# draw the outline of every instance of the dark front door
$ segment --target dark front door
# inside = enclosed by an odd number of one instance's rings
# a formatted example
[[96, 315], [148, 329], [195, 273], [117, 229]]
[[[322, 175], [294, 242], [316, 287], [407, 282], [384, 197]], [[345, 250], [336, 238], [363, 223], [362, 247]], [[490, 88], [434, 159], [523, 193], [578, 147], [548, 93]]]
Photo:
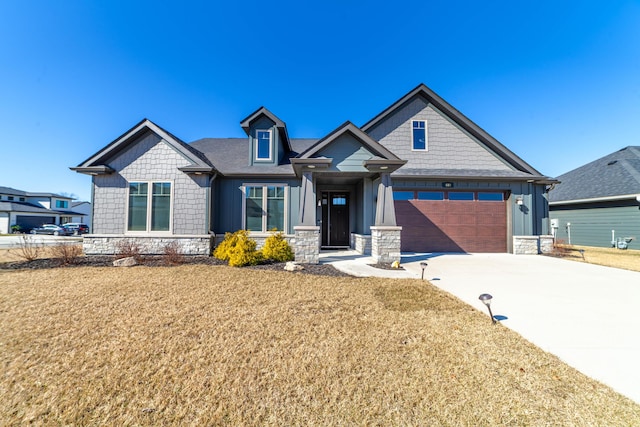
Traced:
[[349, 221], [349, 197], [348, 193], [342, 192], [322, 192], [322, 246], [327, 247], [348, 247], [350, 242]]

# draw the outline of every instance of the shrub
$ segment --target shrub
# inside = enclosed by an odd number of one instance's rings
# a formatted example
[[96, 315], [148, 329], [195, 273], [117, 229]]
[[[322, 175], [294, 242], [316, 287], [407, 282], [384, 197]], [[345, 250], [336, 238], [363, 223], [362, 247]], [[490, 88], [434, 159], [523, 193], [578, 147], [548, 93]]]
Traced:
[[51, 253], [53, 257], [61, 260], [63, 264], [76, 264], [78, 261], [78, 259], [82, 253], [82, 249], [81, 245], [75, 244], [63, 244], [65, 243], [56, 245], [51, 248]]
[[118, 259], [132, 257], [139, 263], [143, 261], [142, 250], [140, 245], [136, 242], [132, 240], [125, 239], [119, 241], [116, 245], [116, 252], [115, 256], [117, 260]]
[[171, 242], [164, 246], [162, 259], [165, 265], [178, 265], [184, 263], [184, 256], [182, 255], [180, 246], [176, 240]]
[[253, 239], [249, 238], [249, 232], [246, 230], [239, 230], [234, 233], [226, 233], [224, 239], [215, 250], [213, 256], [224, 261], [228, 261], [230, 266], [235, 266], [237, 267], [249, 265], [257, 265], [262, 259], [262, 254], [256, 250], [256, 243]]
[[294, 254], [288, 242], [286, 241], [282, 232], [276, 232], [267, 238], [262, 249], [262, 254], [265, 259], [272, 260], [278, 262], [294, 261]]
[[17, 256], [28, 261], [32, 261], [38, 258], [43, 248], [43, 244], [34, 238], [34, 236], [26, 235], [21, 235], [19, 240], [17, 252]]

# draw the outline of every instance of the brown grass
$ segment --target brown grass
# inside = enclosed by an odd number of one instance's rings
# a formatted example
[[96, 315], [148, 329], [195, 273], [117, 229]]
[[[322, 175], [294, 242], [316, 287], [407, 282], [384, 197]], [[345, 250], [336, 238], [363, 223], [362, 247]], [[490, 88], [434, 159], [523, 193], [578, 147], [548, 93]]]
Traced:
[[[559, 245], [560, 250], [556, 255], [566, 259], [600, 265], [636, 271], [640, 271], [640, 250], [622, 250], [614, 248], [607, 248], [567, 245]], [[584, 250], [584, 259], [579, 251]]]
[[486, 315], [419, 280], [337, 278], [231, 268], [182, 265], [178, 267], [84, 268], [26, 271], [0, 271], [0, 425], [266, 425], [640, 425], [640, 406], [581, 374], [500, 325], [493, 326]]

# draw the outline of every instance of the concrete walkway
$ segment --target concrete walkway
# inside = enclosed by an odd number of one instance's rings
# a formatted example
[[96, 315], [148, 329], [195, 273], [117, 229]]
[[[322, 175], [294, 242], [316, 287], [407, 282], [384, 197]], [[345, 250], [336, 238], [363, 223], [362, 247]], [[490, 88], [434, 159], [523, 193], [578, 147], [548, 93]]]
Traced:
[[382, 270], [370, 266], [372, 259], [353, 252], [321, 253], [321, 263], [329, 262], [337, 268], [353, 275], [398, 278], [420, 278], [422, 270], [419, 262], [427, 262], [424, 279], [487, 314], [486, 308], [478, 299], [479, 294], [488, 293], [493, 296], [492, 308], [494, 316], [502, 323], [542, 349], [558, 356], [565, 362], [589, 376], [606, 384], [622, 394], [640, 403], [640, 273], [542, 256], [499, 254], [403, 254], [401, 264], [405, 270]]

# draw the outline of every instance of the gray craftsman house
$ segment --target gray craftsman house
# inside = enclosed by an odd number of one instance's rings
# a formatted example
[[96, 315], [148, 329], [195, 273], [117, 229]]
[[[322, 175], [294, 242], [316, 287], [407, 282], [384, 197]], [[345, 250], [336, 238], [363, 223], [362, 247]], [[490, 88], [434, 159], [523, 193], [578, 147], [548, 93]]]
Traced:
[[142, 121], [72, 170], [92, 176], [93, 208], [93, 234], [83, 237], [86, 254], [113, 254], [119, 241], [134, 240], [149, 253], [161, 253], [164, 245], [177, 240], [186, 254], [208, 254], [224, 233], [246, 228], [258, 242], [274, 230], [282, 230], [293, 244], [297, 261], [317, 263], [320, 249], [349, 247], [383, 262], [399, 260], [401, 251], [438, 252], [496, 252], [537, 253], [549, 244], [547, 189], [555, 181], [541, 174], [424, 85], [418, 86], [359, 128], [348, 120], [320, 139], [290, 139], [284, 122], [265, 108], [260, 108], [240, 122], [247, 138], [205, 138], [187, 144], [147, 119]]
[[628, 146], [562, 175], [557, 178], [561, 182], [555, 185], [549, 193], [550, 203], [550, 212], [552, 231], [558, 239], [571, 244], [600, 247], [618, 247], [640, 249], [640, 146]]

